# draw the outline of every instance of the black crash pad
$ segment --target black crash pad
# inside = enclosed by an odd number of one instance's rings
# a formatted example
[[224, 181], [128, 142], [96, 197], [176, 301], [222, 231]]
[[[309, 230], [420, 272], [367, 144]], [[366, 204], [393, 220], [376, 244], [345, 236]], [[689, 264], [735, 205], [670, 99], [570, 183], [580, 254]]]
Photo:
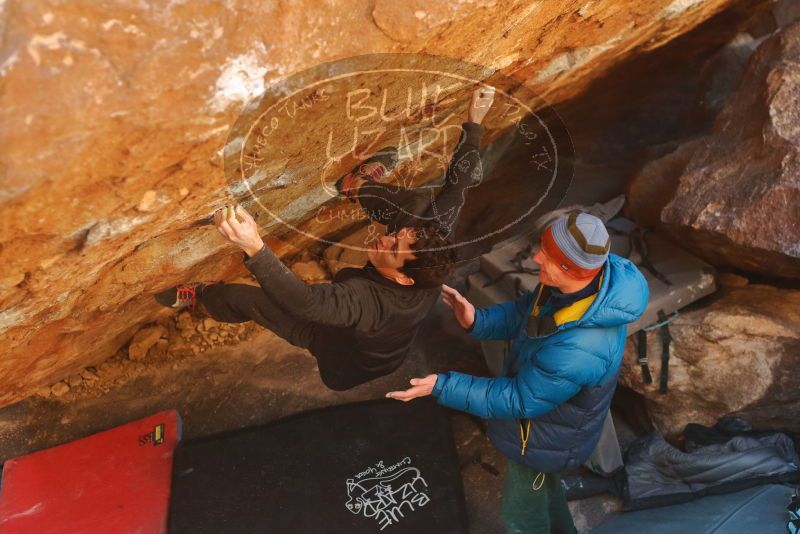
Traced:
[[182, 443], [175, 452], [169, 523], [171, 534], [190, 533], [349, 533], [392, 533], [439, 534], [468, 532], [462, 486], [450, 423], [443, 409], [428, 397], [407, 403], [385, 400], [351, 404], [299, 414], [261, 426]]

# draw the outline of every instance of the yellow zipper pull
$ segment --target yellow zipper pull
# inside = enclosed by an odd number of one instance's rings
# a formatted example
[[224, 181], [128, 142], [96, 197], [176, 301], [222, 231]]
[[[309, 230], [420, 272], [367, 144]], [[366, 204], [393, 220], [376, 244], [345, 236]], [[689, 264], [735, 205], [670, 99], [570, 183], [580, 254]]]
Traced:
[[522, 421], [519, 422], [522, 447], [521, 448], [521, 456], [524, 456], [527, 448], [527, 443], [530, 436], [531, 426], [531, 420], [527, 420], [527, 427], [525, 430], [523, 427]]

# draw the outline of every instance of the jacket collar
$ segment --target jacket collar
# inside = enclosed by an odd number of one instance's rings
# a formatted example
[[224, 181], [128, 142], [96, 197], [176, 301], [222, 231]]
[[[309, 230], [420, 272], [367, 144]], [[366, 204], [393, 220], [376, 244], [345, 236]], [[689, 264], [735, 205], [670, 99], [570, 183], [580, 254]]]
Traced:
[[[538, 337], [545, 337], [563, 329], [563, 325], [575, 322], [582, 318], [595, 301], [599, 295], [599, 291], [578, 300], [567, 306], [559, 309], [552, 315], [555, 330]], [[544, 285], [540, 283], [537, 290], [531, 315], [538, 317], [545, 303], [543, 298], [544, 290]], [[604, 269], [599, 275], [599, 280], [598, 285], [602, 289], [605, 276]], [[550, 327], [552, 329], [552, 322]]]

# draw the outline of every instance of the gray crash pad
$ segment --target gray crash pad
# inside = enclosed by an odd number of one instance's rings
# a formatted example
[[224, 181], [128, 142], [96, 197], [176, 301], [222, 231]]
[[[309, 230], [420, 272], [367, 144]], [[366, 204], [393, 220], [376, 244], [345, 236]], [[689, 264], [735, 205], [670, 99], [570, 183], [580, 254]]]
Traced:
[[729, 494], [708, 496], [697, 500], [680, 504], [631, 512], [614, 517], [593, 530], [592, 534], [673, 534], [677, 532], [697, 534], [704, 534], [734, 532], [738, 533], [785, 534], [788, 517], [786, 507], [794, 488], [783, 485], [765, 485]]

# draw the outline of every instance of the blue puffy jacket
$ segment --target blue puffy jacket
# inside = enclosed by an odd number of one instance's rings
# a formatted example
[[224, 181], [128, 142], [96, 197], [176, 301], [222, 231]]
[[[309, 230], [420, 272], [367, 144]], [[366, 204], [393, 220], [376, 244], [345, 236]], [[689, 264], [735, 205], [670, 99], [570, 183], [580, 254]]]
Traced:
[[[625, 345], [627, 324], [638, 319], [646, 309], [650, 293], [645, 279], [633, 262], [613, 254], [608, 254], [598, 292], [556, 312], [553, 317], [558, 327], [553, 334], [531, 338], [524, 332], [528, 317], [534, 310], [541, 288], [523, 295], [520, 299], [477, 310], [472, 335], [482, 340], [514, 340], [505, 361], [503, 376], [498, 378], [477, 377], [455, 372], [439, 374], [433, 393], [441, 405], [468, 412], [489, 420], [489, 438], [509, 458], [544, 472], [553, 472], [574, 468], [587, 460], [599, 439], [602, 426], [614, 392]], [[523, 451], [521, 432], [526, 433], [530, 421], [530, 434]]]

